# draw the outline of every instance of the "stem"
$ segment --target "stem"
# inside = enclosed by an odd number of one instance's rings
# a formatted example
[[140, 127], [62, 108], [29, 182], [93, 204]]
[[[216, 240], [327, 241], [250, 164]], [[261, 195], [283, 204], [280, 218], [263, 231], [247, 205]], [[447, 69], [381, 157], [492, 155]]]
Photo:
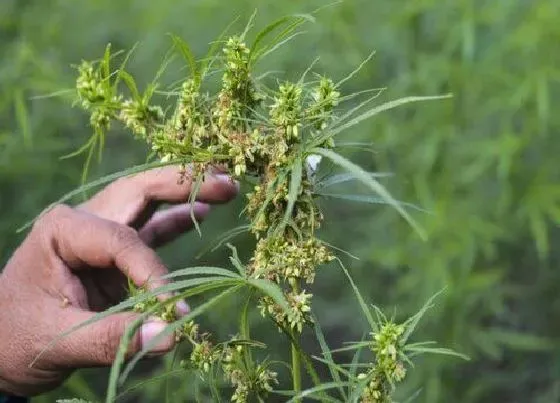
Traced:
[[[297, 347], [294, 342], [291, 344], [292, 366], [292, 371], [293, 389], [297, 396], [301, 391], [301, 358], [298, 351]], [[292, 333], [292, 337], [296, 337], [293, 331]], [[299, 398], [296, 402], [300, 402]]]

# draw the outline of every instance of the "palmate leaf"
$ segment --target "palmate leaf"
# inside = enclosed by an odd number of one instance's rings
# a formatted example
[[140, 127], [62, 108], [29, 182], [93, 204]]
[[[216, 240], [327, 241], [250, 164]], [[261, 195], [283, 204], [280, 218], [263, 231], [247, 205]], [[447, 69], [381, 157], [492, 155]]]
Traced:
[[377, 194], [400, 213], [403, 218], [412, 226], [422, 239], [426, 238], [425, 232], [399, 203], [399, 202], [395, 200], [383, 185], [370, 175], [364, 169], [338, 154], [330, 150], [322, 148], [315, 148], [310, 151], [312, 153], [321, 155], [329, 159], [334, 163], [344, 169], [354, 174], [356, 178]]
[[[178, 290], [186, 290], [179, 295], [169, 300], [178, 300], [183, 298], [201, 293], [217, 288], [236, 285], [241, 280], [219, 276], [217, 277], [204, 277], [181, 281], [165, 285], [149, 291], [143, 292], [122, 302], [94, 315], [89, 319], [70, 328], [56, 337], [35, 357], [29, 366], [33, 366], [43, 355], [47, 351], [62, 339], [76, 331], [99, 321], [113, 314], [129, 310], [139, 303], [160, 295], [172, 293]], [[158, 309], [169, 302], [165, 301], [157, 304], [156, 307]]]
[[142, 350], [134, 356], [121, 373], [121, 369], [124, 364], [127, 348], [134, 334], [148, 315], [143, 314], [128, 327], [121, 340], [117, 355], [112, 365], [111, 370], [106, 398], [106, 403], [112, 403], [116, 396], [118, 385], [123, 383], [140, 359], [142, 359], [162, 338], [172, 334], [184, 324], [202, 314], [223, 299], [239, 289], [242, 285], [237, 285], [231, 287], [194, 309], [186, 315], [169, 325], [146, 345], [142, 346]]
[[[171, 284], [157, 288], [159, 293], [164, 292], [169, 293], [177, 290], [181, 288], [181, 283], [191, 285], [197, 282], [201, 282], [204, 286], [196, 291], [203, 292], [218, 288], [226, 287], [230, 287], [227, 291], [223, 292], [220, 296], [238, 289], [245, 284], [247, 284], [259, 290], [274, 299], [277, 304], [285, 310], [289, 309], [288, 304], [280, 288], [275, 284], [267, 280], [252, 279], [247, 281], [232, 279], [223, 280], [219, 278], [199, 278]], [[202, 313], [220, 299], [215, 298], [194, 310], [188, 315], [171, 324], [150, 343], [146, 346], [143, 346], [143, 350], [135, 356], [133, 360], [128, 364], [120, 377], [122, 383], [126, 378], [135, 365], [161, 337], [171, 334], [186, 322], [187, 318], [192, 318]], [[108, 396], [116, 394], [117, 378], [115, 378], [110, 386], [113, 390], [108, 391]], [[192, 290], [180, 294], [176, 298], [184, 299], [188, 296], [193, 294]], [[123, 345], [121, 342], [121, 348], [126, 348], [131, 339], [133, 332], [128, 334], [128, 341]], [[122, 366], [122, 362], [116, 360], [114, 366]], [[150, 296], [153, 293], [145, 293]], [[157, 305], [162, 306], [163, 302]], [[141, 320], [145, 320], [144, 315]], [[116, 373], [120, 372], [119, 368]]]
[[278, 285], [268, 280], [260, 279], [248, 279], [247, 283], [273, 299], [275, 303], [279, 305], [285, 312], [289, 312], [290, 308], [288, 303], [282, 290]]

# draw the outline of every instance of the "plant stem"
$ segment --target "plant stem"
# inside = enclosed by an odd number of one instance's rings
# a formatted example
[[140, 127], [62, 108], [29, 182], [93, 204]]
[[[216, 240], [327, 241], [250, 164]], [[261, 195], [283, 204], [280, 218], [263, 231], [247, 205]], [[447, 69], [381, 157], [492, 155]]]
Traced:
[[[301, 358], [298, 351], [297, 347], [294, 342], [291, 344], [292, 366], [292, 371], [293, 389], [297, 396], [301, 391]], [[295, 402], [301, 402], [298, 398]], [[294, 331], [291, 336], [295, 337]]]

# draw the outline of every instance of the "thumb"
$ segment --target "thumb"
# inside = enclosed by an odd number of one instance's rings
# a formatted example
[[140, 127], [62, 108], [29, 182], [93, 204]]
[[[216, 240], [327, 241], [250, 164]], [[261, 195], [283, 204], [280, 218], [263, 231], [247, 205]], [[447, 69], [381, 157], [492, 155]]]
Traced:
[[[65, 368], [76, 368], [102, 366], [110, 366], [116, 357], [122, 337], [139, 316], [133, 313], [120, 313], [108, 316], [96, 322], [79, 329], [63, 338], [53, 347], [53, 355], [57, 364]], [[156, 318], [148, 318], [137, 330], [128, 344], [126, 358], [129, 358], [140, 351], [162, 332], [168, 324]], [[92, 318], [95, 314], [87, 311], [71, 308], [66, 308], [67, 313], [63, 321], [64, 328], [59, 332], [61, 333]], [[149, 356], [164, 354], [172, 350], [175, 344], [175, 339], [172, 334], [160, 338], [156, 344], [151, 349]]]

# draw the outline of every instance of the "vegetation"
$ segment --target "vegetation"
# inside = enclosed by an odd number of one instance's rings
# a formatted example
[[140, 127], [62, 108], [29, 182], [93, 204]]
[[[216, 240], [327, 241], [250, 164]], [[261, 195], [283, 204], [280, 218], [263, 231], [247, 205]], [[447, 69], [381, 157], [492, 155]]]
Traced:
[[[309, 32], [260, 66], [262, 72], [283, 69], [294, 82], [312, 61], [309, 55], [321, 56], [315, 67], [337, 80], [347, 76], [349, 66], [357, 66], [373, 48], [377, 56], [348, 83], [345, 93], [386, 85], [388, 99], [408, 94], [455, 94], [453, 99], [398, 109], [356, 126], [347, 134], [352, 142], [374, 141], [375, 154], [353, 148], [352, 159], [369, 171], [393, 173], [394, 179], [378, 178], [398, 199], [416, 203], [431, 213], [413, 215], [428, 233], [424, 243], [389, 208], [365, 208], [356, 201], [367, 199], [353, 183], [345, 183], [337, 194], [352, 200], [321, 203], [326, 215], [321, 238], [351, 251], [362, 259], [353, 263], [351, 272], [365, 297], [383, 308], [398, 307], [397, 316], [406, 319], [432, 294], [447, 287], [415, 337], [435, 340], [471, 356], [471, 362], [423, 357], [399, 390], [401, 401], [420, 388], [416, 401], [554, 401], [558, 399], [558, 275], [555, 242], [558, 237], [558, 141], [553, 135], [558, 122], [552, 108], [558, 95], [557, 2], [551, 0], [498, 2], [458, 1], [373, 2], [356, 0], [322, 11], [320, 23], [308, 27]], [[158, 67], [152, 60], [169, 46], [164, 33], [171, 31], [192, 42], [194, 54], [201, 54], [220, 23], [224, 27], [235, 13], [250, 14], [257, 3], [231, 1], [227, 5], [209, 0], [195, 5], [167, 1], [76, 4], [61, 0], [45, 6], [42, 2], [3, 2], [1, 15], [3, 60], [0, 72], [3, 96], [0, 105], [3, 112], [1, 165], [2, 203], [7, 218], [2, 223], [2, 249], [5, 259], [18, 241], [13, 231], [36, 211], [80, 182], [81, 162], [55, 159], [77, 148], [88, 133], [87, 122], [57, 99], [39, 100], [29, 98], [72, 87], [73, 72], [68, 66], [84, 57], [94, 59], [110, 41], [114, 49], [131, 48], [136, 40], [144, 38], [129, 67], [139, 82], [147, 82]], [[314, 286], [314, 306], [329, 345], [363, 336], [365, 322], [347, 320], [353, 307], [348, 289], [341, 287], [342, 272], [323, 269]], [[137, 162], [143, 148], [122, 136], [109, 136], [102, 166], [92, 165], [91, 178]], [[170, 267], [185, 266], [185, 242], [194, 255], [224, 224], [230, 214], [224, 210], [206, 224], [202, 241], [193, 236], [164, 251]], [[221, 340], [227, 339], [236, 324], [224, 324], [226, 306], [218, 304], [203, 325]], [[260, 20], [300, 10], [300, 4], [285, 2], [259, 8]], [[55, 396], [94, 399], [77, 376]], [[156, 379], [142, 391], [147, 402], [161, 397], [166, 385]], [[273, 340], [265, 325], [252, 330], [252, 339]], [[204, 264], [219, 265], [225, 256], [216, 253], [204, 256]], [[235, 240], [240, 252], [252, 250], [248, 236]], [[97, 373], [85, 371], [89, 384]], [[281, 351], [272, 341], [268, 349]]]

